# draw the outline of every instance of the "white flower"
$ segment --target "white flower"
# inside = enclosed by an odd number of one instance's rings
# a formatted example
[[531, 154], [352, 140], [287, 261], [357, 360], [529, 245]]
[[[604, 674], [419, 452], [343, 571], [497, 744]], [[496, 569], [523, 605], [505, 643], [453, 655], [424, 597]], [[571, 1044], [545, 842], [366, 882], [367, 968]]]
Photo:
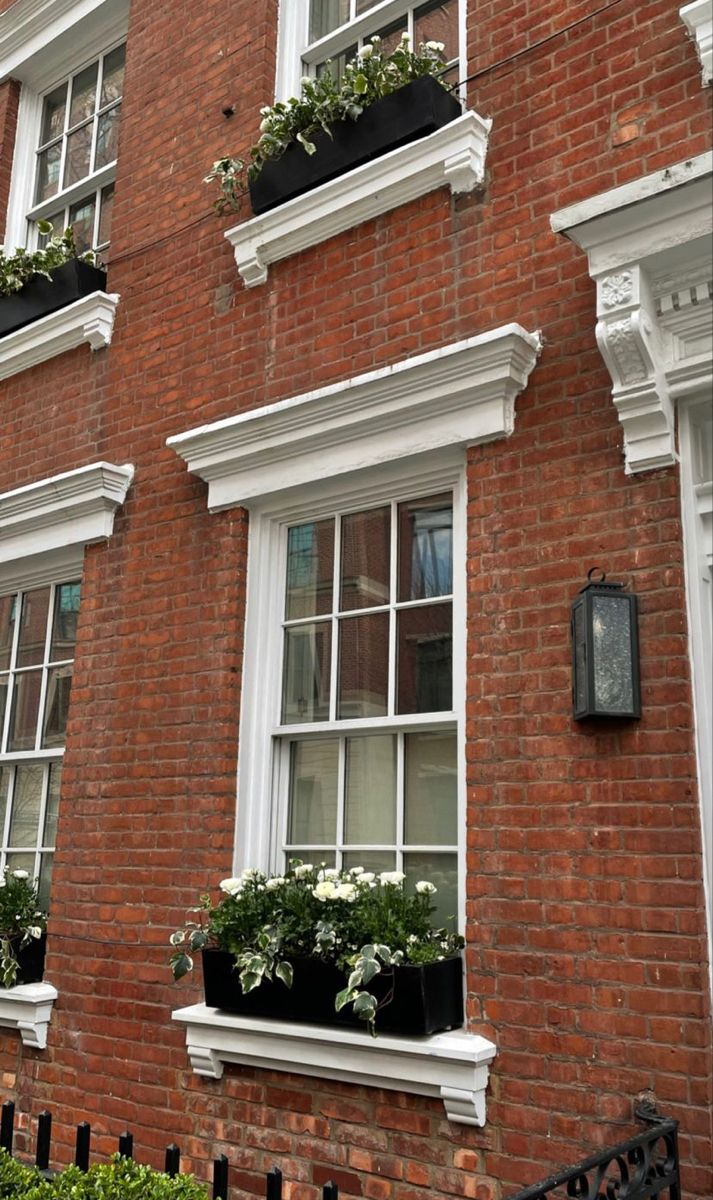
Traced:
[[379, 882], [384, 885], [389, 885], [398, 886], [402, 884], [405, 878], [404, 873], [397, 871], [391, 872], [381, 872], [379, 876]]
[[300, 78], [300, 83], [302, 87], [312, 84], [313, 80], [310, 76], [304, 76]]
[[372, 884], [375, 880], [375, 874], [372, 872], [366, 872], [362, 871], [359, 876], [358, 879], [359, 884]]
[[229, 877], [222, 880], [219, 886], [222, 891], [229, 895], [236, 895], [242, 890], [243, 882], [240, 877]]
[[336, 885], [335, 898], [345, 900], [352, 903], [356, 898], [357, 890], [355, 884], [346, 882]]
[[328, 868], [322, 867], [318, 873], [318, 881], [339, 879], [340, 870], [333, 868]]
[[312, 891], [313, 896], [323, 902], [336, 898], [337, 889], [333, 881], [329, 880], [324, 880], [318, 883]]
[[312, 864], [307, 863], [305, 864], [298, 864], [294, 869], [294, 874], [296, 879], [300, 879], [312, 872], [314, 868]]
[[262, 116], [266, 115], [270, 113], [271, 111], [271, 107], [269, 106], [262, 106], [259, 111]]
[[39, 939], [42, 935], [42, 929], [37, 926], [28, 926], [28, 932], [31, 937], [35, 939]]
[[429, 40], [431, 41], [426, 42], [426, 48], [432, 51], [438, 52], [442, 52], [445, 48], [444, 43], [437, 41]]
[[355, 866], [348, 871], [351, 876], [360, 876], [364, 874], [364, 869], [360, 866]]
[[358, 55], [361, 60], [368, 59], [373, 55], [374, 51], [374, 45], [363, 45], [358, 51]]
[[280, 887], [285, 883], [284, 877], [272, 877], [266, 881], [265, 885], [266, 889], [272, 891], [276, 890]]
[[262, 134], [267, 131], [270, 127], [270, 121], [266, 118], [262, 118], [264, 119], [260, 122], [259, 129]]
[[12, 870], [12, 875], [17, 879], [21, 880], [25, 880], [29, 878], [29, 872], [22, 869]]
[[406, 43], [410, 42], [410, 35], [405, 30], [401, 35], [401, 41], [402, 43]]
[[242, 881], [254, 880], [252, 879], [262, 878], [262, 872], [254, 868], [245, 868], [241, 874]]
[[418, 881], [415, 886], [416, 893], [430, 895], [436, 893], [437, 889], [435, 885], [428, 881]]

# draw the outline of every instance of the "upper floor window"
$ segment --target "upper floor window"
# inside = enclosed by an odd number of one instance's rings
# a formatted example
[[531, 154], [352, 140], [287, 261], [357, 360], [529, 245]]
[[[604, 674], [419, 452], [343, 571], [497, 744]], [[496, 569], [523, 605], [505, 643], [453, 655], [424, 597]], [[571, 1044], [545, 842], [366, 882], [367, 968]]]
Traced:
[[57, 233], [71, 225], [79, 251], [93, 249], [105, 259], [109, 243], [123, 86], [125, 46], [119, 45], [61, 81], [43, 96], [39, 138], [35, 155], [33, 202], [27, 218], [32, 225], [40, 218], [48, 219]]
[[465, 73], [461, 71], [462, 43], [462, 16], [466, 0], [428, 0], [419, 4], [409, 0], [292, 0], [283, 0], [280, 30], [280, 57], [277, 88], [279, 95], [298, 94], [300, 76], [318, 74], [328, 68], [339, 77], [347, 62], [375, 35], [381, 36], [383, 52], [389, 53], [396, 48], [404, 32], [409, 34], [413, 48], [430, 40], [443, 42], [447, 64], [445, 78], [454, 85]]
[[63, 750], [73, 668], [80, 595], [80, 582], [68, 581], [0, 596], [0, 866], [27, 870], [32, 878], [38, 878], [42, 905], [47, 905], [57, 822]]

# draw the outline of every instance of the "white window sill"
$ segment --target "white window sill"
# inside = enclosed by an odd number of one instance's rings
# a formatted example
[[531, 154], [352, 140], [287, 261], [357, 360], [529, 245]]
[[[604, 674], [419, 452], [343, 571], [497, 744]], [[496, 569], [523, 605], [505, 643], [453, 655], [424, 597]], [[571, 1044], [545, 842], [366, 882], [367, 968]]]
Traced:
[[0, 989], [0, 1027], [19, 1030], [24, 1045], [35, 1049], [44, 1050], [47, 1044], [47, 1034], [53, 1006], [58, 994], [55, 987], [46, 983], [22, 984], [10, 989]]
[[695, 0], [679, 8], [679, 14], [686, 26], [691, 37], [695, 41], [702, 67], [702, 81], [704, 86], [713, 82], [713, 19], [710, 0]]
[[496, 1053], [496, 1045], [479, 1035], [461, 1031], [440, 1033], [424, 1039], [383, 1035], [373, 1038], [365, 1031], [294, 1023], [232, 1015], [199, 1003], [173, 1012], [172, 1019], [186, 1027], [186, 1045], [194, 1072], [212, 1079], [221, 1079], [225, 1063], [235, 1063], [441, 1098], [449, 1121], [456, 1123], [483, 1126], [486, 1119], [486, 1091], [490, 1065]]
[[225, 233], [233, 248], [239, 272], [248, 288], [266, 283], [269, 265], [299, 252], [446, 184], [454, 194], [470, 192], [483, 183], [488, 136], [492, 122], [470, 111], [430, 135], [399, 148], [321, 185], [267, 213], [253, 218]]
[[110, 344], [119, 296], [98, 291], [76, 301], [5, 336], [0, 339], [0, 380], [9, 377], [83, 344], [87, 342], [94, 351]]

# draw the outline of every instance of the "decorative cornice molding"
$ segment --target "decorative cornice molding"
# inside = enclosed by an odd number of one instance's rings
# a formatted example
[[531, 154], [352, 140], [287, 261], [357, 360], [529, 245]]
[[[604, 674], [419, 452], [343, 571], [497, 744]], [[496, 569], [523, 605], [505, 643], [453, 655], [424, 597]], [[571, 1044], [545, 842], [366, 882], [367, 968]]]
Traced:
[[339, 383], [171, 437], [167, 442], [186, 462], [189, 470], [209, 483], [208, 507], [213, 511], [241, 504], [294, 487], [439, 448], [484, 442], [508, 435], [513, 431], [515, 398], [525, 387], [540, 350], [541, 337], [512, 324]]
[[17, 0], [0, 14], [0, 80], [12, 75], [38, 88], [50, 82], [52, 73], [58, 78], [65, 73], [66, 62], [81, 54], [84, 45], [111, 41], [125, 31], [128, 18], [128, 0]]
[[48, 1028], [54, 1002], [58, 996], [57, 988], [45, 982], [19, 985], [10, 989], [0, 989], [0, 1027], [16, 1029], [20, 1032], [23, 1044], [34, 1049], [44, 1050], [47, 1045]]
[[612, 395], [624, 433], [626, 472], [633, 473], [671, 465], [676, 461], [674, 405], [678, 398], [692, 395], [713, 381], [713, 336], [711, 332], [713, 259], [711, 251], [713, 154], [704, 154], [551, 215], [552, 230], [564, 233], [588, 253], [590, 275], [597, 283], [597, 342], [613, 381]]
[[53, 357], [86, 343], [95, 351], [110, 344], [119, 295], [96, 291], [0, 339], [0, 380], [39, 364]]
[[689, 34], [695, 42], [702, 67], [702, 81], [704, 85], [712, 83], [713, 77], [713, 8], [710, 0], [695, 0], [679, 9], [679, 15], [685, 24]]
[[117, 466], [102, 461], [0, 495], [0, 586], [5, 583], [5, 563], [10, 571], [22, 570], [22, 559], [59, 551], [62, 547], [83, 546], [111, 536], [116, 509], [123, 503], [135, 470], [131, 465]]
[[454, 194], [468, 193], [483, 184], [488, 136], [492, 122], [468, 111], [454, 121], [426, 137], [392, 151], [310, 191], [261, 216], [257, 216], [227, 231], [225, 235], [233, 247], [239, 272], [248, 288], [265, 283], [270, 265], [447, 184]]
[[375, 1039], [366, 1031], [236, 1016], [199, 1004], [174, 1011], [171, 1019], [185, 1026], [188, 1052], [194, 1072], [210, 1078], [221, 1079], [225, 1063], [235, 1063], [436, 1097], [442, 1099], [449, 1122], [480, 1126], [487, 1120], [485, 1095], [490, 1065], [496, 1054], [496, 1045], [479, 1035], [462, 1031], [442, 1033], [425, 1039], [382, 1035]]

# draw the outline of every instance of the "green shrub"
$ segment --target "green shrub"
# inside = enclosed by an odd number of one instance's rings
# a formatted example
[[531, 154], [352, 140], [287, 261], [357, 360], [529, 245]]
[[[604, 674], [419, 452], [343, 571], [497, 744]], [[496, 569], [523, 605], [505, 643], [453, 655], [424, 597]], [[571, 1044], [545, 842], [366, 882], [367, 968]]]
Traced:
[[25, 1166], [9, 1158], [4, 1151], [0, 1153], [0, 1200], [208, 1200], [208, 1190], [191, 1176], [180, 1176], [172, 1178], [117, 1155], [110, 1162], [93, 1164], [86, 1174], [73, 1166], [68, 1167], [51, 1180], [44, 1180], [34, 1168]]

